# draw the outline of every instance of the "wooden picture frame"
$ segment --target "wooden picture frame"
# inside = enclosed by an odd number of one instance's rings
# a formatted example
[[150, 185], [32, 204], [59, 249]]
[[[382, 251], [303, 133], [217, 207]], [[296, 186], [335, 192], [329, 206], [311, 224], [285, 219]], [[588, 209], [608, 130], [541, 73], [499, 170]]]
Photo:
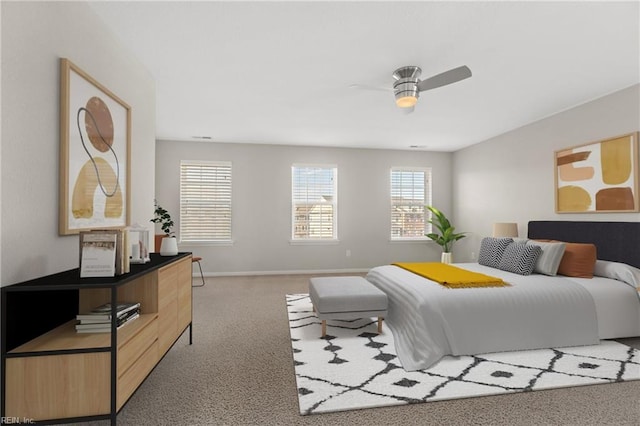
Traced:
[[639, 132], [628, 134], [559, 150], [554, 153], [555, 185], [555, 203], [556, 213], [606, 213], [639, 212], [638, 176], [639, 146], [638, 140]]
[[78, 234], [81, 230], [119, 228], [127, 226], [130, 222], [130, 165], [131, 107], [66, 58], [60, 58], [60, 130], [59, 235]]

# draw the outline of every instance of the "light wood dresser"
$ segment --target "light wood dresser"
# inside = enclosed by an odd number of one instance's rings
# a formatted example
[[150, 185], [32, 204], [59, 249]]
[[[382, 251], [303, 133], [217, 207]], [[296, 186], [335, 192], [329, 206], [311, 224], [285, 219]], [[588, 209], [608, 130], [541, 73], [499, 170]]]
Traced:
[[[144, 264], [132, 264], [130, 273], [110, 278], [80, 278], [78, 269], [71, 270], [7, 286], [1, 287], [2, 318], [1, 329], [2, 387], [1, 416], [8, 419], [29, 422], [63, 423], [107, 419], [116, 424], [117, 414], [164, 355], [184, 332], [189, 328], [189, 344], [192, 344], [192, 320], [191, 253], [180, 253], [174, 256], [151, 255], [151, 262]], [[105, 303], [115, 305], [119, 302], [140, 302], [140, 317], [118, 329], [112, 320], [112, 333], [79, 333], [75, 331], [76, 315]], [[111, 316], [115, 319], [115, 308]]]

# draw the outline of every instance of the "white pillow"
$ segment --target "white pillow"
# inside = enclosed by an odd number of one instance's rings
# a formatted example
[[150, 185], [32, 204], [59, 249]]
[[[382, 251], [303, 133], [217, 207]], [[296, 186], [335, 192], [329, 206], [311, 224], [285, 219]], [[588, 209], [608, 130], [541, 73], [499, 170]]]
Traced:
[[531, 240], [528, 240], [526, 244], [540, 246], [543, 251], [537, 260], [534, 268], [534, 272], [546, 275], [552, 276], [556, 275], [561, 261], [565, 251], [566, 245], [564, 242], [543, 242]]
[[640, 269], [634, 267], [624, 263], [600, 260], [597, 259], [594, 270], [594, 275], [613, 279], [621, 281], [637, 289], [640, 289]]

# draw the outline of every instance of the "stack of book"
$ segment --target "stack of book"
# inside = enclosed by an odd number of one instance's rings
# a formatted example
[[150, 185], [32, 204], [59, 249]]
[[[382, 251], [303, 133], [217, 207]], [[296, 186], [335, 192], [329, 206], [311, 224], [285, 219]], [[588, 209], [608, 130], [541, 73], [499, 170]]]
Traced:
[[[76, 319], [80, 321], [75, 327], [78, 333], [111, 333], [112, 319], [111, 315], [112, 311], [111, 303], [107, 303], [95, 308], [88, 312], [77, 315]], [[116, 327], [119, 329], [129, 323], [138, 318], [140, 314], [140, 303], [119, 303], [116, 308], [117, 312], [116, 317]]]

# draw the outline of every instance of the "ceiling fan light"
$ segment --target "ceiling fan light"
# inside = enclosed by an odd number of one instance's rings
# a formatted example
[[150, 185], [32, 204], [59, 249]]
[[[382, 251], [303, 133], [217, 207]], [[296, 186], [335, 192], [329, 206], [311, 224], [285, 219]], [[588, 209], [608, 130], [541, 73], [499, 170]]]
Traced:
[[410, 108], [416, 105], [419, 95], [419, 91], [417, 87], [418, 79], [414, 77], [407, 77], [405, 78], [401, 78], [394, 82], [394, 94], [397, 106], [403, 108]]
[[400, 97], [396, 97], [396, 105], [401, 108], [410, 108], [415, 106], [417, 102], [417, 97], [413, 96], [402, 96]]

